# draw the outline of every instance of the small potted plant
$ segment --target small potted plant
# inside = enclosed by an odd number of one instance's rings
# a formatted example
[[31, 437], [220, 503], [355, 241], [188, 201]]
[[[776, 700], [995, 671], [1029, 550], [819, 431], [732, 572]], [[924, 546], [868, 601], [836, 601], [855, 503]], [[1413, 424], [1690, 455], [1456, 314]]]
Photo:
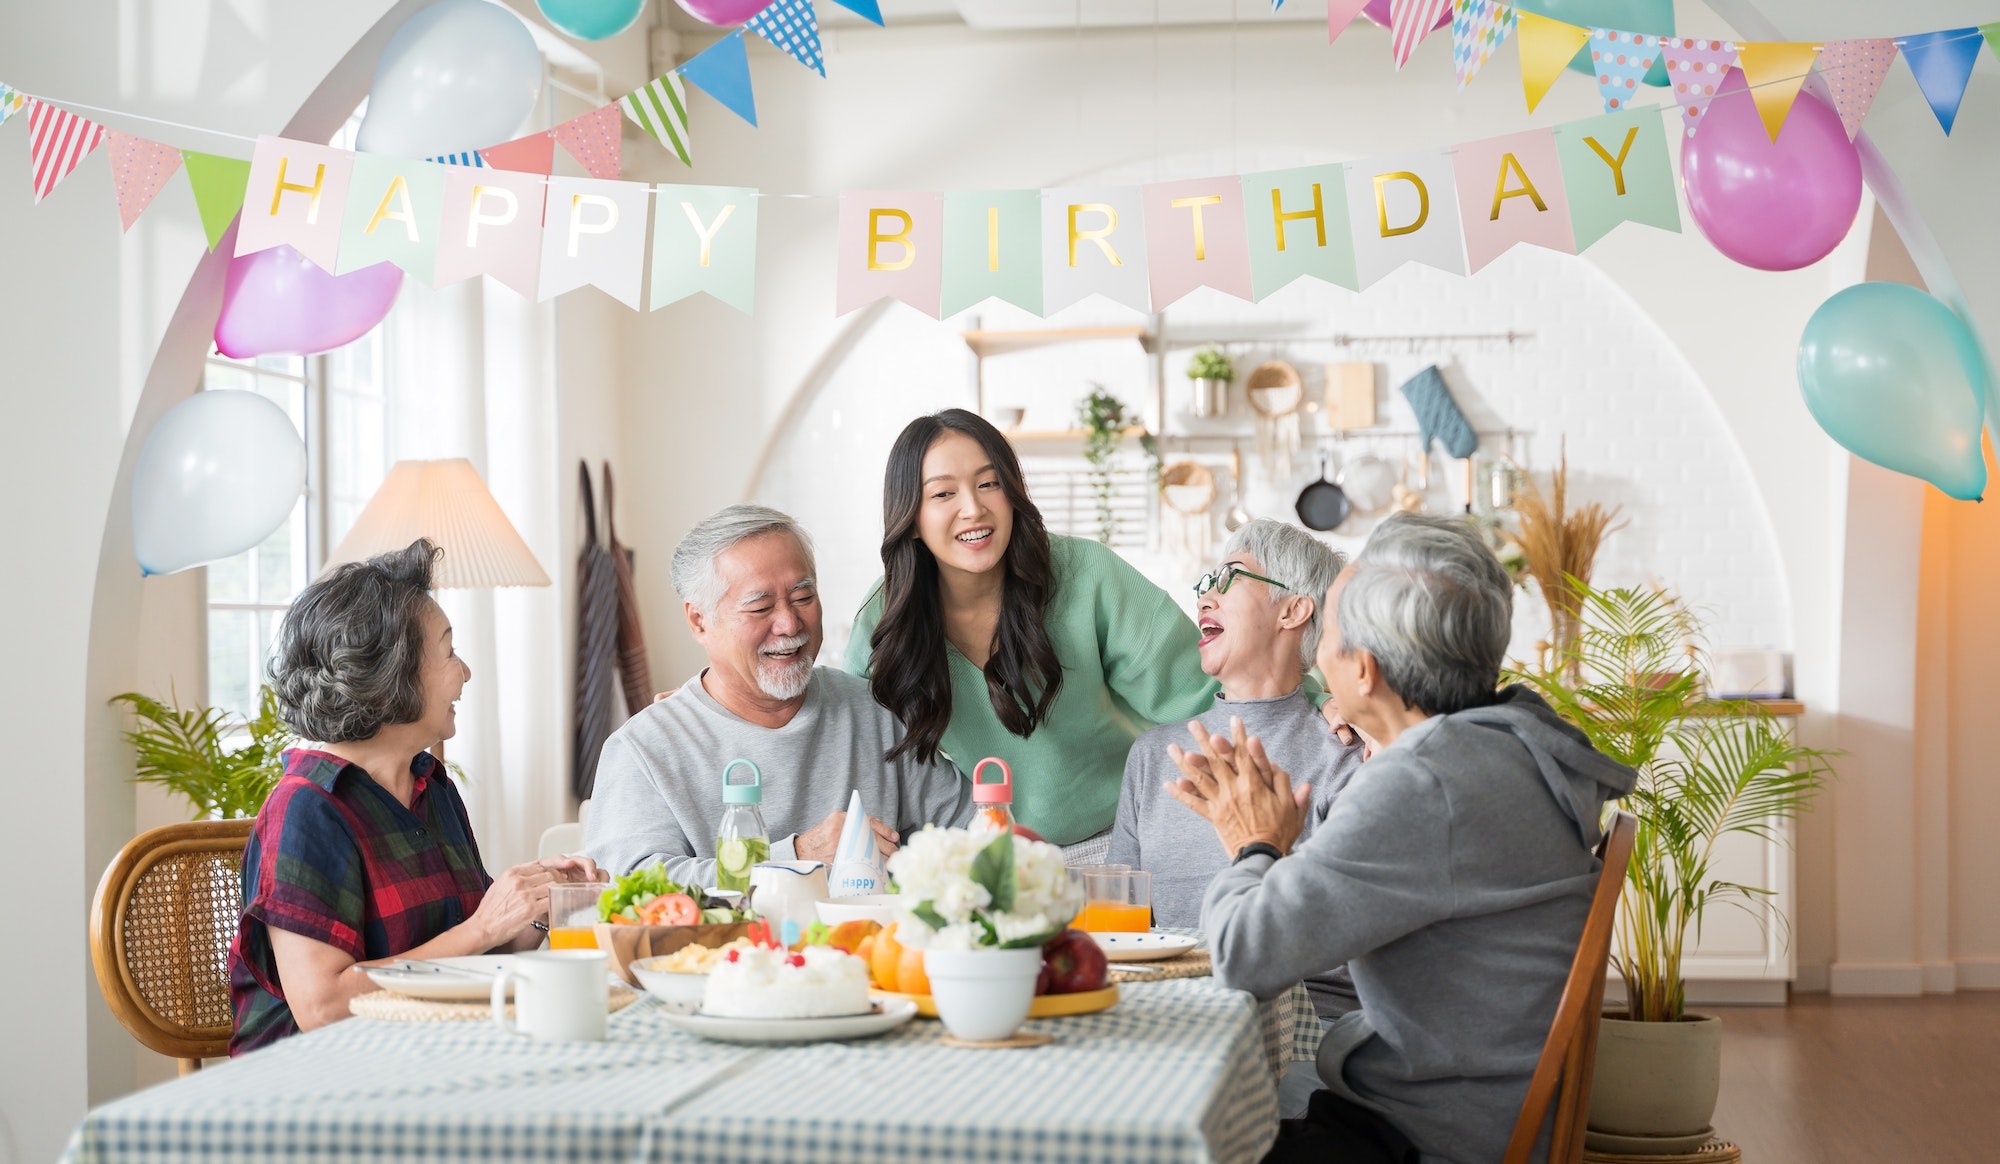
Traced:
[[[138, 722], [123, 734], [136, 753], [136, 782], [155, 784], [188, 800], [198, 819], [253, 818], [284, 773], [282, 752], [298, 741], [279, 716], [274, 692], [268, 686], [260, 688], [258, 715], [238, 721], [224, 709], [198, 706], [187, 708], [130, 691], [113, 697], [110, 702], [130, 705]], [[224, 742], [240, 736], [248, 742], [231, 749]]]
[[1235, 376], [1232, 363], [1219, 347], [1211, 345], [1194, 353], [1186, 368], [1186, 374], [1192, 383], [1193, 392], [1192, 415], [1203, 419], [1219, 417], [1226, 413], [1228, 405], [1228, 389]]
[[[1118, 518], [1112, 504], [1115, 468], [1113, 461], [1129, 428], [1135, 427], [1136, 417], [1127, 412], [1127, 406], [1100, 383], [1092, 382], [1092, 391], [1079, 402], [1076, 417], [1084, 432], [1083, 457], [1090, 466], [1089, 476], [1099, 526], [1098, 540], [1107, 546], [1112, 544], [1118, 532]], [[1157, 478], [1160, 462], [1157, 437], [1141, 426], [1138, 431], [1141, 448], [1149, 460], [1149, 478]]]
[[916, 835], [888, 861], [899, 904], [895, 934], [903, 946], [922, 949], [924, 968], [940, 1019], [954, 1035], [971, 1042], [1009, 1038], [1026, 1018], [1042, 968], [1042, 946], [1061, 932], [1083, 904], [1081, 890], [1071, 880], [1059, 847], [991, 828], [947, 829], [929, 826]]

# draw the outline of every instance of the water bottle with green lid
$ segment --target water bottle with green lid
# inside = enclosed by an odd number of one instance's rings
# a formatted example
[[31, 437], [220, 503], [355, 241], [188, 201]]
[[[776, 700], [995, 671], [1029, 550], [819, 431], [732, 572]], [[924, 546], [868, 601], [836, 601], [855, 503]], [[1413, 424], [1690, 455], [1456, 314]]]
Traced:
[[[752, 760], [738, 758], [726, 766], [723, 775], [723, 800], [725, 807], [715, 847], [717, 888], [747, 893], [750, 886], [750, 870], [769, 858], [770, 846], [767, 829], [761, 814], [761, 770]], [[740, 766], [749, 768], [752, 777], [748, 783], [731, 783], [731, 773]]]

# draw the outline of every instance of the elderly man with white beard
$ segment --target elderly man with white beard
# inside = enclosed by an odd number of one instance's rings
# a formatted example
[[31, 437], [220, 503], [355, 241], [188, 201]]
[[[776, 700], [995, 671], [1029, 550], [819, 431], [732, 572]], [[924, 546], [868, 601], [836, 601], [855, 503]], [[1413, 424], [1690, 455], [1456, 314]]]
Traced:
[[661, 860], [673, 881], [696, 886], [716, 885], [714, 851], [723, 812], [723, 771], [735, 759], [751, 759], [762, 773], [762, 815], [771, 834], [771, 859], [833, 860], [852, 790], [860, 790], [878, 847], [886, 855], [924, 824], [962, 825], [972, 818], [971, 786], [950, 763], [882, 759], [904, 735], [899, 721], [873, 699], [867, 680], [814, 664], [823, 639], [811, 540], [793, 518], [764, 506], [734, 504], [697, 524], [676, 548], [670, 569], [691, 633], [707, 655], [707, 667], [671, 694], [634, 715], [603, 745], [585, 848], [601, 867], [620, 873]]

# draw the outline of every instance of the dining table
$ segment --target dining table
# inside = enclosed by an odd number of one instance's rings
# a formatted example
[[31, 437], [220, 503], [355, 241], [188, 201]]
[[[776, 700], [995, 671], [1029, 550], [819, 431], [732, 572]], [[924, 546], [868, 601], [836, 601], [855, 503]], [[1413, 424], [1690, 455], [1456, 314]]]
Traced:
[[407, 1022], [354, 1018], [291, 1037], [236, 1059], [101, 1105], [85, 1115], [63, 1157], [74, 1164], [425, 1159], [534, 1162], [795, 1161], [811, 1164], [875, 1164], [880, 1161], [1254, 1162], [1268, 1150], [1278, 1128], [1276, 1077], [1294, 1056], [1290, 997], [1261, 1003], [1208, 977], [1124, 983], [1116, 1006], [1095, 1014], [1029, 1021], [1024, 1030], [1051, 1035], [1054, 1041], [1027, 1049], [964, 1048], [947, 1044], [940, 1023], [919, 1017], [877, 1038], [761, 1046], [711, 1041], [678, 1029], [665, 1005], [647, 996], [611, 1015], [604, 1042], [537, 1043], [487, 1021]]

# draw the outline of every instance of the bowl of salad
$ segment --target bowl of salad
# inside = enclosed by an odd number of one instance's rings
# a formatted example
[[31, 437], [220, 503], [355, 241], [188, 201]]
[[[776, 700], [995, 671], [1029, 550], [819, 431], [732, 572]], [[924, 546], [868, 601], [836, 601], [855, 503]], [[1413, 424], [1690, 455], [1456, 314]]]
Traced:
[[739, 904], [738, 898], [714, 896], [700, 887], [682, 885], [669, 878], [662, 862], [616, 877], [599, 899], [596, 937], [599, 948], [606, 951], [615, 971], [632, 986], [644, 988], [631, 966], [634, 961], [668, 955], [690, 945], [718, 948], [733, 940], [747, 937], [756, 915]]

